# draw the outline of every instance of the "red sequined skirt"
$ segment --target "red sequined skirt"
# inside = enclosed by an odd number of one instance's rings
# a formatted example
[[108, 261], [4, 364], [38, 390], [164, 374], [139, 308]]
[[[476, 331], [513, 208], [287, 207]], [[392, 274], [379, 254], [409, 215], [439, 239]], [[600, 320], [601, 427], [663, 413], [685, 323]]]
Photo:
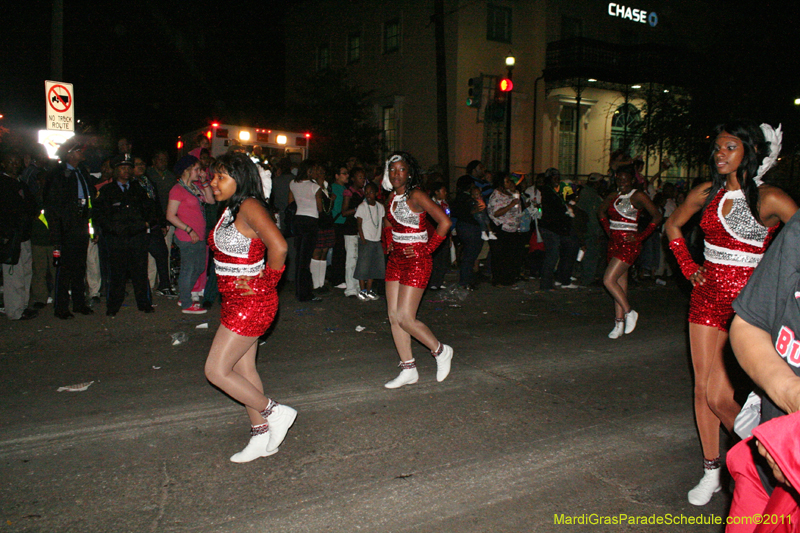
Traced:
[[717, 328], [727, 332], [734, 313], [732, 303], [747, 283], [754, 269], [750, 267], [743, 267], [722, 265], [706, 261], [703, 266], [706, 270], [703, 274], [705, 281], [702, 285], [696, 285], [693, 289], [690, 300], [689, 321], [691, 323]]
[[607, 259], [609, 262], [612, 258], [616, 258], [629, 265], [633, 264], [641, 253], [642, 246], [640, 242], [636, 241], [632, 241], [628, 242], [623, 240], [624, 235], [632, 233], [613, 230], [608, 244]]
[[274, 280], [270, 280], [269, 277], [256, 277], [248, 282], [255, 294], [245, 296], [241, 294], [248, 291], [236, 287], [236, 276], [218, 276], [218, 286], [222, 297], [221, 316], [221, 323], [233, 332], [246, 337], [257, 337], [263, 334], [269, 328], [273, 321], [278, 308], [278, 296]]
[[[426, 252], [427, 243], [402, 244], [394, 242], [393, 245], [393, 250], [389, 255], [386, 270], [385, 282], [398, 281], [403, 285], [424, 289], [427, 287], [432, 269], [432, 262], [431, 255]], [[410, 246], [416, 249], [417, 257], [406, 257], [402, 250]]]

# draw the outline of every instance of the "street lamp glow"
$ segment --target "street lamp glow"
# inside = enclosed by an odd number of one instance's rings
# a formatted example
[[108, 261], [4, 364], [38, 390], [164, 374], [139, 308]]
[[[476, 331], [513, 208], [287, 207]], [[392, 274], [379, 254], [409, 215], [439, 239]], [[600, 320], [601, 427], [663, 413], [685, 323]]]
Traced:
[[639, 84], [635, 85], [632, 85], [631, 88], [634, 89], [640, 89], [641, 87], [641, 85], [637, 85]]
[[[794, 105], [799, 105], [800, 107], [800, 98], [796, 98], [794, 101]], [[1, 115], [0, 115], [1, 118], [3, 116]]]
[[513, 68], [515, 65], [515, 58], [514, 56], [509, 54], [505, 59], [505, 65], [509, 68]]
[[587, 81], [591, 83], [597, 82], [597, 79], [591, 78], [590, 77]]

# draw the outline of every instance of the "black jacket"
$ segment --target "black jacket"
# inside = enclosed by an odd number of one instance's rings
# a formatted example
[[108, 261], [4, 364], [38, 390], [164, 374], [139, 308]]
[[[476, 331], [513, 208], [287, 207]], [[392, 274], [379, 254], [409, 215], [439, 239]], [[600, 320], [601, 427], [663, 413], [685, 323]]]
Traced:
[[457, 194], [451, 207], [451, 216], [463, 224], [480, 225], [472, 212], [471, 212], [475, 205], [475, 201], [472, 197], [469, 191], [460, 191]]
[[562, 236], [569, 235], [572, 227], [572, 218], [567, 214], [566, 205], [559, 194], [551, 187], [546, 186], [541, 188], [542, 198], [542, 217], [539, 222], [539, 227], [545, 229]]
[[19, 242], [30, 240], [32, 224], [38, 215], [38, 211], [34, 196], [25, 184], [5, 174], [0, 174], [0, 236], [9, 237], [16, 231], [20, 234]]
[[86, 187], [85, 195], [96, 195], [95, 180], [85, 169], [80, 167], [76, 170], [70, 169], [63, 163], [49, 172], [45, 181], [45, 187], [43, 196], [45, 213], [48, 223], [51, 243], [55, 246], [59, 246], [67, 240], [88, 238], [89, 234], [88, 223], [91, 213], [87, 202], [81, 202], [78, 193], [79, 179], [76, 173], [80, 173], [83, 178], [82, 182]]
[[127, 239], [146, 232], [149, 227], [157, 226], [158, 216], [156, 204], [149, 197], [141, 185], [132, 180], [128, 184], [127, 190], [123, 191], [118, 182], [114, 181], [102, 187], [94, 206], [94, 220], [106, 237]]

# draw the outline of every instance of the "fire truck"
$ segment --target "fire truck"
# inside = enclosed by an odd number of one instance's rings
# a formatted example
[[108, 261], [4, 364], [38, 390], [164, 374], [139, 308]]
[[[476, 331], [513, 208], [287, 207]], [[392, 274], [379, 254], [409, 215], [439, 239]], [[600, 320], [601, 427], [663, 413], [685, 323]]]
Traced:
[[262, 151], [262, 158], [267, 159], [287, 157], [294, 163], [298, 163], [308, 157], [308, 149], [311, 137], [310, 133], [292, 132], [226, 124], [215, 122], [206, 127], [189, 132], [179, 137], [177, 145], [180, 156], [184, 155], [196, 148], [195, 139], [200, 135], [206, 136], [210, 143], [210, 153], [212, 157], [217, 157], [226, 153], [231, 146], [242, 146], [247, 153], [252, 153], [255, 146], [260, 146]]

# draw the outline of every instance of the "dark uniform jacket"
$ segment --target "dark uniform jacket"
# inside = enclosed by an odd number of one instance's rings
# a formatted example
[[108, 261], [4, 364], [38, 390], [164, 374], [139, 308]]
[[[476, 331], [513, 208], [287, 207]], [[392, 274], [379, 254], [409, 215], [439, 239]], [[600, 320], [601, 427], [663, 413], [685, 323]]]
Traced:
[[95, 203], [94, 218], [105, 236], [112, 238], [128, 239], [147, 232], [148, 228], [157, 225], [158, 215], [156, 205], [149, 197], [141, 185], [131, 179], [128, 183], [127, 191], [123, 191], [118, 182], [114, 181], [102, 187]]
[[94, 179], [84, 168], [69, 169], [64, 162], [49, 172], [45, 181], [44, 200], [45, 215], [47, 220], [50, 233], [51, 244], [58, 247], [66, 241], [76, 238], [89, 238], [89, 228], [88, 224], [91, 214], [88, 201], [81, 202], [78, 192], [79, 183], [78, 172], [84, 178], [82, 182], [87, 187], [83, 194], [87, 197], [95, 194]]

